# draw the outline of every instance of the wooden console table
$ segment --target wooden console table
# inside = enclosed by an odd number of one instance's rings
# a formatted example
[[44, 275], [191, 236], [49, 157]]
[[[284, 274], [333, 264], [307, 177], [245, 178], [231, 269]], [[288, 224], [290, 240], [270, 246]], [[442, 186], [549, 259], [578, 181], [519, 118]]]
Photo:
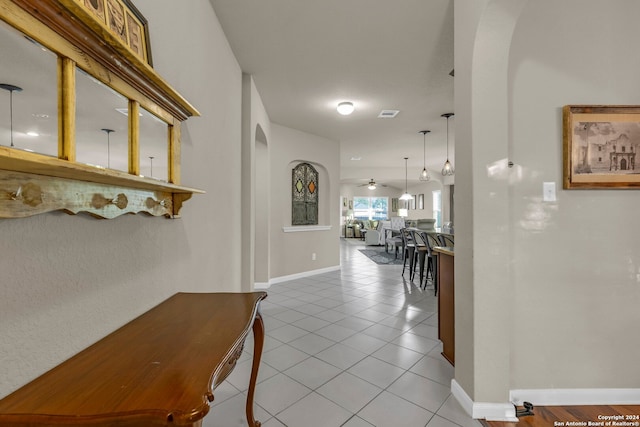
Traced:
[[264, 327], [258, 305], [266, 296], [265, 292], [248, 293], [178, 293], [152, 309], [8, 396], [0, 401], [0, 426], [23, 427], [48, 426], [106, 426], [129, 427], [182, 426], [198, 427], [209, 410], [209, 403], [214, 400], [214, 390], [231, 372], [240, 356], [249, 330], [253, 328], [254, 340], [253, 363], [247, 399], [246, 411], [249, 427], [259, 427], [260, 423], [253, 418], [253, 402], [255, 387], [264, 339]]

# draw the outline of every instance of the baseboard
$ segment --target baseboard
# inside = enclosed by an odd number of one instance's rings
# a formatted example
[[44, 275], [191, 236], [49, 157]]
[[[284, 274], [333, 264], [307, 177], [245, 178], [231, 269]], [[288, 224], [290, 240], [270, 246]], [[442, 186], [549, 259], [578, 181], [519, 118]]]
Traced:
[[532, 389], [510, 390], [510, 400], [515, 404], [521, 405], [525, 401], [531, 402], [535, 406], [556, 406], [587, 405], [640, 405], [640, 388], [631, 389], [631, 388], [626, 389]]
[[274, 284], [307, 277], [325, 273], [335, 271], [340, 269], [342, 267], [339, 265], [315, 270], [303, 272], [285, 276], [282, 276], [270, 279], [266, 287], [268, 287]]
[[515, 410], [514, 405], [508, 402], [502, 403], [490, 403], [474, 402], [454, 378], [451, 383], [451, 392], [469, 416], [475, 419], [485, 419], [489, 421], [518, 422], [518, 419], [515, 415]]
[[264, 290], [269, 288], [270, 287], [270, 283], [268, 282], [255, 282], [254, 285], [254, 289], [257, 290]]

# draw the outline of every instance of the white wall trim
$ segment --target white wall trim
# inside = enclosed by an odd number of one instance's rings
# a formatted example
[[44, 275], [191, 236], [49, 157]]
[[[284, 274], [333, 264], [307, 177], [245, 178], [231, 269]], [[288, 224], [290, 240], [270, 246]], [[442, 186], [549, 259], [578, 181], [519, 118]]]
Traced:
[[268, 282], [255, 282], [254, 285], [254, 289], [257, 290], [262, 290], [267, 289], [270, 287], [270, 283]]
[[518, 422], [518, 419], [515, 415], [515, 407], [510, 403], [490, 403], [474, 402], [454, 378], [451, 382], [451, 391], [453, 395], [458, 401], [466, 412], [474, 419], [485, 419], [488, 421]]
[[520, 405], [525, 401], [531, 402], [532, 404], [540, 406], [579, 405], [640, 405], [640, 388], [629, 389], [518, 389], [510, 391], [510, 400], [516, 404]]
[[321, 231], [331, 230], [332, 226], [330, 225], [310, 225], [306, 226], [283, 226], [283, 232], [287, 233], [296, 232]]
[[[268, 287], [274, 284], [302, 278], [334, 271], [338, 270], [342, 267], [339, 265], [335, 266], [298, 273], [290, 275], [273, 278], [269, 280], [268, 284], [259, 283], [261, 285], [266, 285]], [[258, 284], [256, 282], [256, 287]]]

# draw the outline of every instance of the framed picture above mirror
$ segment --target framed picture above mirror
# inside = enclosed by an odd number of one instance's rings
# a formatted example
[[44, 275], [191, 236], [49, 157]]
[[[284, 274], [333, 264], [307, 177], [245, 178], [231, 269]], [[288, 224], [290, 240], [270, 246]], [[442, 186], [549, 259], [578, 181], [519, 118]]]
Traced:
[[109, 32], [141, 59], [152, 66], [152, 61], [151, 50], [148, 31], [148, 24], [145, 18], [130, 0], [74, 0], [79, 4], [89, 11], [91, 16], [98, 22], [105, 26]]

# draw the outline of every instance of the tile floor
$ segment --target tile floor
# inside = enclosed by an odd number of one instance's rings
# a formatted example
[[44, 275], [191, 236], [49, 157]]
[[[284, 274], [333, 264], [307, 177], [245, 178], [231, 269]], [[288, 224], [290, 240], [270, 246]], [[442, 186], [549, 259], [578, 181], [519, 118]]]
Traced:
[[[261, 305], [266, 334], [256, 393], [255, 414], [264, 427], [425, 427], [479, 427], [481, 423], [469, 418], [449, 391], [454, 368], [440, 356], [441, 345], [437, 338], [437, 301], [430, 285], [425, 292], [401, 277], [402, 266], [376, 265], [356, 249], [365, 247], [358, 241], [341, 239], [341, 270], [272, 285], [268, 290], [269, 296]], [[251, 367], [252, 338], [249, 338], [237, 366], [228, 379], [215, 390], [215, 401], [202, 427], [227, 427], [246, 426], [245, 405]]]

